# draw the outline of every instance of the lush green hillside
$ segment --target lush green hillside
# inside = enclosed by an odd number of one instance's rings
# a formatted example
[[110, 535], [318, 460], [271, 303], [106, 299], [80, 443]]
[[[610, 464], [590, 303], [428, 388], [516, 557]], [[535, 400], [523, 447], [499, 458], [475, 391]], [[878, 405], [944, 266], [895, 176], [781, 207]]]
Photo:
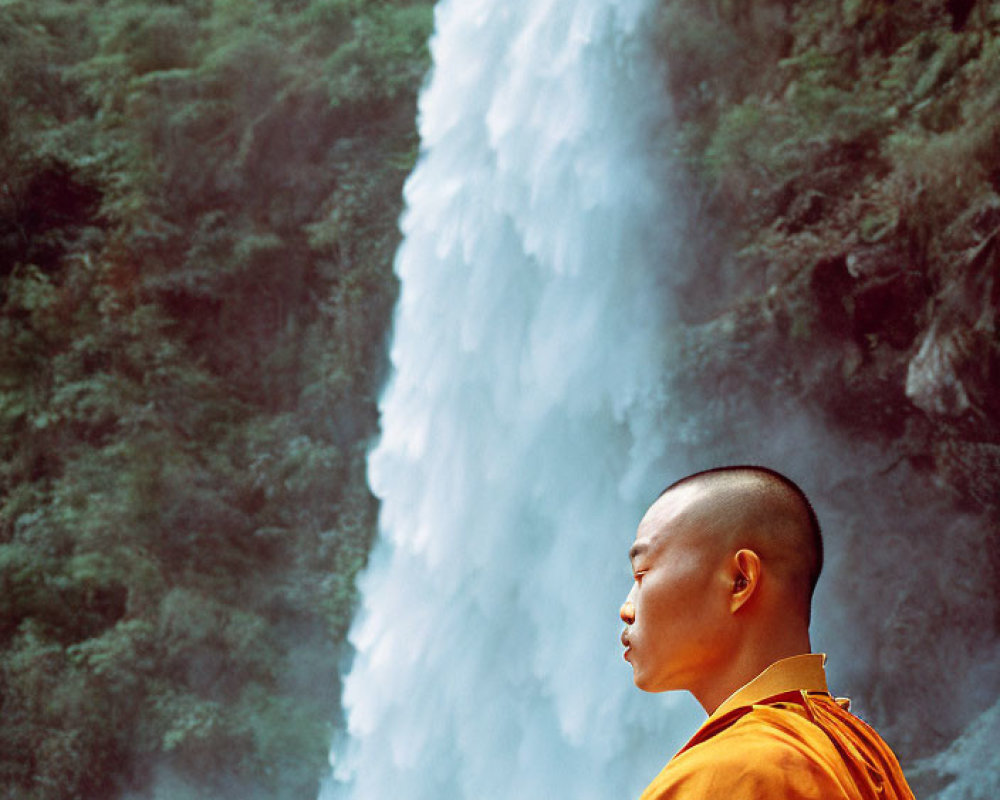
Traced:
[[0, 781], [8, 798], [109, 798], [159, 782], [175, 797], [192, 796], [314, 797], [339, 699], [337, 664], [354, 599], [353, 578], [365, 559], [373, 531], [374, 503], [365, 485], [363, 454], [377, 424], [374, 398], [385, 368], [383, 346], [395, 292], [391, 270], [402, 181], [415, 156], [415, 94], [426, 68], [431, 4], [356, 0], [276, 0], [272, 2], [3, 0], [0, 11], [0, 412]]

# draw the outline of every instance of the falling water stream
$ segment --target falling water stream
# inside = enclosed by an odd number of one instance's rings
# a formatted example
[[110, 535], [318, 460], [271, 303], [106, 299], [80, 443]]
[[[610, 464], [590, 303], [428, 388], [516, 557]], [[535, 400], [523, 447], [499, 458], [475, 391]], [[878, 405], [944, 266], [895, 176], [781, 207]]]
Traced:
[[407, 183], [404, 239], [395, 262], [401, 285], [391, 352], [393, 375], [381, 400], [382, 436], [369, 461], [370, 484], [381, 502], [380, 537], [361, 585], [362, 604], [350, 637], [357, 654], [344, 684], [348, 734], [332, 753], [334, 774], [323, 796], [364, 800], [633, 797], [694, 726], [694, 709], [638, 693], [621, 655], [617, 610], [630, 584], [626, 553], [639, 514], [666, 475], [660, 426], [664, 280], [675, 234], [664, 159], [649, 156], [650, 142], [670, 116], [648, 40], [649, 0], [455, 0], [438, 4], [432, 49], [434, 67], [420, 102], [421, 160]]

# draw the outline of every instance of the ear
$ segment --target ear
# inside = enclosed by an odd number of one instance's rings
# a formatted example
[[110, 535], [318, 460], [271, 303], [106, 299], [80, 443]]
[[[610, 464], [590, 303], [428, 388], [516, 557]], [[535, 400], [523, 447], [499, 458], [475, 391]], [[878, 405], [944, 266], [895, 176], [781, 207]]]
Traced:
[[759, 586], [761, 578], [761, 559], [755, 551], [747, 549], [740, 549], [732, 558], [732, 569], [733, 581], [730, 599], [730, 611], [734, 613], [746, 605]]

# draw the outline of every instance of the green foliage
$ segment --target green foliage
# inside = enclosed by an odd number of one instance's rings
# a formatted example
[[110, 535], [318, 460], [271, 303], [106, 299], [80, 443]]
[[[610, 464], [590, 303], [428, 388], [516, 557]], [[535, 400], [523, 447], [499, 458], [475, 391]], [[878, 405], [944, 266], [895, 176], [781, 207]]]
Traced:
[[886, 179], [874, 204], [890, 203], [897, 209], [867, 209], [865, 216], [901, 218], [913, 226], [918, 241], [927, 240], [927, 226], [948, 226], [965, 204], [961, 195], [988, 196], [995, 175], [997, 26], [984, 10], [974, 11], [968, 19], [950, 18], [942, 5], [917, 0], [889, 3], [873, 0], [787, 4], [763, 1], [745, 5], [739, 13], [725, 3], [697, 4], [684, 0], [662, 0], [658, 12], [658, 36], [668, 68], [668, 81], [679, 110], [680, 130], [665, 145], [680, 154], [698, 181], [717, 202], [716, 214], [736, 214], [727, 227], [764, 224], [773, 213], [797, 213], [787, 205], [795, 195], [823, 197], [856, 190], [858, 182]]
[[382, 349], [396, 290], [391, 268], [403, 180], [415, 156], [415, 96], [426, 66], [431, 3], [318, 0], [253, 4], [224, 0], [68, 2], [0, 2], [0, 76], [9, 90], [0, 101], [0, 554], [0, 782], [14, 799], [180, 796], [270, 798], [314, 797], [338, 708], [337, 669], [355, 599], [354, 581], [373, 539], [376, 506], [365, 485], [364, 451], [376, 425], [375, 397], [384, 368]]
[[333, 52], [325, 65], [324, 74], [330, 77], [328, 87], [332, 104], [351, 106], [374, 104], [387, 108], [402, 95], [411, 95], [423, 77], [422, 63], [425, 56], [426, 43], [431, 31], [431, 7], [426, 4], [376, 6], [370, 16], [357, 18], [351, 39]]
[[129, 68], [137, 75], [183, 67], [190, 63], [199, 33], [198, 26], [187, 9], [182, 6], [157, 7], [151, 8], [133, 4], [118, 7], [115, 13], [106, 17], [108, 24], [102, 36], [101, 50], [107, 54], [123, 54]]

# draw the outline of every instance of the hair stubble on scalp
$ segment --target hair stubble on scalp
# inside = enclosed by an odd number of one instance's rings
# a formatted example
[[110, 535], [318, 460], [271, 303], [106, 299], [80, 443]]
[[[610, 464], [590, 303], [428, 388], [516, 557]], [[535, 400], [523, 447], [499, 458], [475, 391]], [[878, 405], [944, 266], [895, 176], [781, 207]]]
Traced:
[[823, 542], [817, 515], [802, 489], [789, 478], [770, 468], [753, 465], [735, 465], [704, 470], [685, 477], [669, 485], [661, 492], [660, 497], [679, 487], [697, 483], [710, 489], [711, 514], [721, 527], [729, 528], [739, 546], [749, 546], [762, 550], [759, 554], [765, 562], [770, 561], [785, 572], [802, 603], [806, 620], [810, 615], [811, 600], [821, 572], [823, 563]]

